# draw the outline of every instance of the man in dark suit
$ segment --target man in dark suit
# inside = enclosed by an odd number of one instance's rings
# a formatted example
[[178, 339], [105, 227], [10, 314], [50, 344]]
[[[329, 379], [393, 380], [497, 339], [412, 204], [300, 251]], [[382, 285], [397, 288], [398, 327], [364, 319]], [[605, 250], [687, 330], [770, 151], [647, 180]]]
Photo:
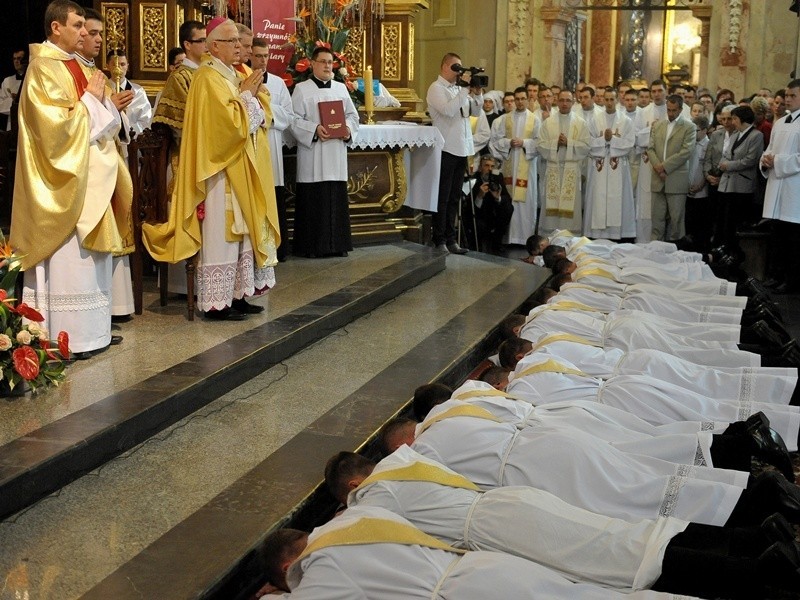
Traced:
[[649, 145], [647, 152], [649, 163], [654, 171], [651, 182], [652, 214], [652, 240], [660, 240], [675, 241], [685, 236], [685, 207], [686, 197], [689, 187], [689, 160], [696, 142], [696, 129], [693, 123], [682, 117], [683, 99], [677, 95], [670, 95], [667, 99], [667, 120], [658, 120], [652, 127]]
[[502, 173], [496, 172], [496, 161], [492, 156], [486, 155], [481, 158], [478, 176], [473, 188], [473, 194], [475, 217], [479, 242], [483, 251], [496, 252], [501, 249], [502, 239], [507, 232], [514, 209], [511, 197], [505, 185]]
[[737, 236], [737, 229], [744, 221], [752, 204], [757, 182], [758, 163], [764, 148], [763, 134], [754, 127], [755, 116], [753, 110], [748, 106], [739, 106], [731, 110], [731, 122], [736, 131], [730, 145], [725, 150], [719, 163], [721, 174], [718, 190], [719, 194], [719, 209], [717, 223], [720, 232], [719, 236], [726, 247], [728, 253], [740, 253]]

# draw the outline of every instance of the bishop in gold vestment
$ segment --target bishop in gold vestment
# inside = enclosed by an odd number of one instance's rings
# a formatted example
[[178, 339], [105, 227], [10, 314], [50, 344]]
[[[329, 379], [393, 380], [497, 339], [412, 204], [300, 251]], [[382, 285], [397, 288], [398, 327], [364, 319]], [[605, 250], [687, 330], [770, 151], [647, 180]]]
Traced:
[[[71, 52], [78, 48], [79, 37], [67, 44], [55, 34], [44, 44], [32, 44], [30, 48], [31, 61], [20, 97], [18, 147], [11, 229], [11, 244], [22, 258], [24, 273], [23, 301], [35, 307], [45, 316], [44, 326], [51, 332], [65, 330], [69, 334], [73, 351], [85, 353], [107, 347], [111, 341], [110, 297], [112, 254], [124, 251], [124, 238], [129, 236], [132, 189], [130, 177], [117, 150], [114, 138], [120, 127], [119, 115], [106, 97], [101, 102], [88, 88], [95, 80], [88, 81]], [[69, 12], [65, 29], [84, 19], [75, 12]]]
[[229, 309], [252, 311], [243, 301], [245, 297], [259, 294], [274, 285], [274, 267], [279, 234], [266, 125], [271, 121], [268, 103], [247, 92], [240, 94], [238, 78], [225, 44], [239, 45], [235, 26], [229, 21], [215, 25], [215, 29], [232, 30], [226, 39], [215, 40], [210, 31], [207, 40], [212, 57], [203, 63], [193, 76], [187, 99], [178, 169], [168, 222], [161, 225], [144, 225], [144, 240], [151, 255], [158, 260], [174, 263], [200, 253], [197, 274], [197, 307], [206, 313], [219, 312], [229, 315]]

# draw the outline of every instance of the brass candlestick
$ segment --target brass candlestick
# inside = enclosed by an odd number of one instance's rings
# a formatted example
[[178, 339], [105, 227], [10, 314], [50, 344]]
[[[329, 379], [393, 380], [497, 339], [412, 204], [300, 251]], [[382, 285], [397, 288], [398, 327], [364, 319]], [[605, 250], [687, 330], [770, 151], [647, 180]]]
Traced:
[[110, 67], [110, 71], [113, 80], [115, 84], [115, 89], [116, 93], [120, 93], [121, 89], [122, 70], [119, 64], [119, 58], [117, 54], [114, 54], [112, 60], [112, 64]]

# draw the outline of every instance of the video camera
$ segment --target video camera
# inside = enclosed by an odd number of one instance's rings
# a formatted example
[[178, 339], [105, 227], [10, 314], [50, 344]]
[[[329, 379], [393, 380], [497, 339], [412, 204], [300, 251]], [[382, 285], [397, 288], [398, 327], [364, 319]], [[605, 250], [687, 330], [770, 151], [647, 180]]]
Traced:
[[479, 73], [483, 73], [486, 69], [479, 67], [472, 66], [470, 67], [464, 67], [458, 63], [451, 65], [451, 70], [460, 74], [467, 72], [470, 72], [472, 76], [470, 82], [466, 82], [460, 78], [457, 80], [457, 84], [463, 87], [479, 87], [481, 88], [488, 87], [489, 80], [488, 75], [478, 75]]

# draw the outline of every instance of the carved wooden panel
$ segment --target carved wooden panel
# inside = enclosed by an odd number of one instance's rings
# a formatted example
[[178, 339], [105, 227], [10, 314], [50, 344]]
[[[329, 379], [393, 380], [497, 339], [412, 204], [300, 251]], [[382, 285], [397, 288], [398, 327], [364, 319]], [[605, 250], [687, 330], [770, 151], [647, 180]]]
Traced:
[[354, 26], [349, 29], [347, 40], [344, 49], [344, 55], [349, 61], [351, 66], [355, 71], [357, 76], [361, 76], [366, 66], [365, 62], [366, 52], [366, 29], [362, 27]]
[[145, 72], [167, 72], [167, 2], [144, 2], [139, 5], [139, 70]]
[[408, 23], [408, 80], [409, 82], [414, 80], [414, 63], [415, 41], [415, 26], [413, 22]]
[[105, 58], [110, 50], [123, 48], [127, 51], [130, 40], [129, 23], [129, 7], [127, 3], [111, 2], [102, 2], [100, 10], [103, 17], [105, 32], [101, 54], [103, 67], [105, 68], [106, 64]]
[[402, 27], [401, 23], [385, 21], [381, 23], [381, 45], [382, 67], [381, 79], [385, 81], [399, 81], [401, 78], [401, 65], [402, 57], [401, 53], [402, 41]]

